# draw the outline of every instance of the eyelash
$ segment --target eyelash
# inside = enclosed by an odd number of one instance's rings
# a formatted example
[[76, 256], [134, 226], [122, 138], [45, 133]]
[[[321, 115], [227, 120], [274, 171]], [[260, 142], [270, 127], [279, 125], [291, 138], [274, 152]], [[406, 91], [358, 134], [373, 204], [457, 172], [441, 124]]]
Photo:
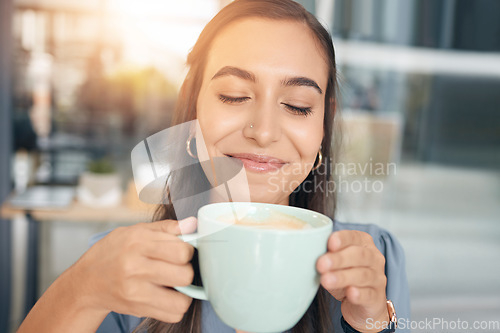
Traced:
[[291, 105], [283, 103], [284, 106], [291, 111], [295, 113], [300, 115], [307, 116], [312, 113], [312, 111], [310, 107], [306, 107], [304, 108], [298, 107]]
[[230, 104], [234, 104], [243, 102], [249, 99], [249, 97], [232, 97], [223, 95], [219, 95], [219, 99], [224, 103]]
[[[289, 104], [283, 103], [284, 106], [290, 111], [296, 114], [306, 116], [313, 112], [312, 111], [310, 107], [304, 107], [306, 108], [298, 107]], [[249, 99], [249, 97], [232, 97], [224, 95], [219, 95], [219, 99], [224, 103], [230, 104], [234, 104], [241, 103]]]

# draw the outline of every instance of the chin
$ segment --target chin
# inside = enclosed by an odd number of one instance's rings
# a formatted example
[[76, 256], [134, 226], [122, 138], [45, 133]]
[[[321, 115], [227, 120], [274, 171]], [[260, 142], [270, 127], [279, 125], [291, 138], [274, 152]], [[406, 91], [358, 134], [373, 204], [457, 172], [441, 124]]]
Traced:
[[285, 193], [279, 192], [281, 193], [273, 193], [269, 191], [269, 188], [262, 188], [250, 186], [250, 201], [253, 202], [265, 203], [276, 204], [280, 204], [284, 203], [288, 204], [288, 197]]

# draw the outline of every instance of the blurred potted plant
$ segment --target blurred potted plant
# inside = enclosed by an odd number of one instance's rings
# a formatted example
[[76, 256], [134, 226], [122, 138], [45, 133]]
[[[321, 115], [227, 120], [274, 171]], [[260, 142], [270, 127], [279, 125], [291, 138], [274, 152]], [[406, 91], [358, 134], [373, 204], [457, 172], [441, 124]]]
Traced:
[[103, 207], [116, 206], [121, 202], [122, 196], [121, 180], [112, 163], [108, 158], [104, 158], [90, 162], [88, 166], [88, 171], [84, 172], [80, 177], [77, 192], [78, 199], [82, 204], [94, 207]]

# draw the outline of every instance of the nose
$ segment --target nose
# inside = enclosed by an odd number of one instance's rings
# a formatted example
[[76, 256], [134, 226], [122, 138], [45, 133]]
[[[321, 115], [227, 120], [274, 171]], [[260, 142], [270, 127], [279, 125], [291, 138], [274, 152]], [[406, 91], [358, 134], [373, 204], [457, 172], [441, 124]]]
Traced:
[[269, 101], [269, 102], [256, 103], [254, 108], [250, 109], [248, 120], [243, 132], [244, 135], [247, 139], [255, 141], [259, 146], [264, 147], [268, 146], [274, 142], [279, 141], [282, 134], [282, 130], [279, 117], [280, 115], [280, 110], [278, 106]]

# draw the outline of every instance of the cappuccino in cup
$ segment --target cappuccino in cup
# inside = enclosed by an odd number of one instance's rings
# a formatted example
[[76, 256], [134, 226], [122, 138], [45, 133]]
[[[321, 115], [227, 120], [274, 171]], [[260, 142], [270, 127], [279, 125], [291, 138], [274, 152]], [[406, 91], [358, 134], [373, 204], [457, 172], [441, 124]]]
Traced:
[[[308, 223], [292, 215], [282, 212], [274, 210], [269, 210], [266, 214], [255, 216], [251, 216], [244, 214], [238, 213], [222, 215], [217, 218], [217, 220], [225, 223], [249, 227], [266, 229], [289, 230], [296, 230], [312, 228]], [[237, 216], [243, 216], [240, 218]]]
[[198, 233], [178, 236], [198, 249], [200, 270], [203, 286], [190, 286], [174, 287], [179, 291], [191, 297], [209, 301], [219, 318], [229, 326], [239, 330], [257, 333], [282, 332], [291, 328], [301, 319], [313, 300], [319, 288], [319, 275], [315, 267], [317, 259], [327, 251], [327, 240], [333, 229], [333, 222], [329, 217], [310, 210], [282, 205], [246, 202], [210, 203], [198, 211]]

